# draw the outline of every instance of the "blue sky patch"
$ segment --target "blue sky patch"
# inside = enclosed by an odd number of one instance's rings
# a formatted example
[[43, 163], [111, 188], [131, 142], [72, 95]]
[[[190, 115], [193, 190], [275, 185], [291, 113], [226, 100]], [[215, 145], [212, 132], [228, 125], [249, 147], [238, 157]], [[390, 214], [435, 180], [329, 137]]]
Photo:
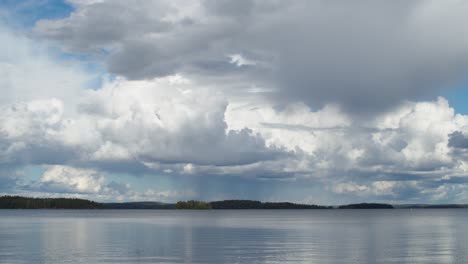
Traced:
[[466, 84], [450, 91], [449, 91], [444, 95], [449, 102], [450, 106], [451, 106], [455, 109], [456, 113], [464, 114], [464, 115], [468, 114], [468, 84]]
[[11, 24], [28, 28], [33, 26], [38, 20], [45, 19], [58, 19], [66, 17], [74, 10], [73, 6], [61, 0], [2, 0], [0, 3], [0, 16], [7, 20], [8, 23]]

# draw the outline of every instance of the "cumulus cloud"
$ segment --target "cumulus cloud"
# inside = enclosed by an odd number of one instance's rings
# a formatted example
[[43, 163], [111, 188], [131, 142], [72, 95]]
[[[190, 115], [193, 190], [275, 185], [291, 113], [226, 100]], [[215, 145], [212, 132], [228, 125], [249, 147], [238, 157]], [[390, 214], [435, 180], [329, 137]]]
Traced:
[[[468, 123], [468, 117], [455, 113], [444, 98], [431, 102], [410, 102], [365, 123], [348, 115], [335, 105], [328, 105], [315, 112], [304, 104], [293, 104], [278, 110], [272, 104], [246, 105], [228, 105], [223, 96], [214, 94], [211, 89], [205, 90], [178, 76], [145, 81], [129, 81], [118, 79], [95, 91], [89, 90], [78, 105], [77, 113], [72, 119], [64, 114], [64, 104], [58, 99], [33, 101], [4, 106], [0, 116], [0, 143], [3, 166], [34, 164], [55, 164], [41, 177], [39, 189], [104, 195], [100, 191], [110, 187], [117, 194], [131, 194], [124, 185], [104, 183], [98, 171], [152, 174], [156, 172], [175, 175], [226, 175], [261, 180], [283, 180], [306, 179], [329, 187], [333, 192], [344, 195], [353, 194], [398, 199], [402, 194], [407, 196], [439, 188], [463, 183], [452, 179], [467, 176], [466, 159], [457, 158], [452, 150], [458, 146]], [[84, 169], [72, 169], [78, 166]]]
[[[179, 199], [189, 199], [197, 196], [194, 191], [186, 190], [182, 193], [174, 190], [157, 190], [150, 188], [140, 191], [134, 189], [130, 184], [112, 180], [108, 180], [103, 173], [93, 169], [79, 168], [61, 165], [53, 165], [51, 166], [46, 166], [46, 169], [37, 181], [18, 183], [14, 184], [8, 187], [16, 187], [15, 192], [28, 196], [35, 195], [51, 197], [62, 197], [66, 195], [70, 197], [99, 199], [101, 201], [144, 201], [153, 200], [165, 202], [172, 202]], [[0, 191], [4, 191], [8, 194], [8, 189], [1, 188]]]
[[[425, 102], [410, 102], [366, 122], [348, 115], [337, 105], [328, 105], [314, 112], [305, 104], [290, 104], [280, 110], [270, 103], [248, 104], [228, 104], [225, 97], [179, 76], [145, 81], [129, 81], [119, 78], [106, 84], [99, 90], [88, 90], [77, 105], [76, 115], [70, 116], [65, 115], [65, 105], [58, 99], [40, 100], [4, 105], [0, 114], [0, 147], [3, 167], [22, 166], [29, 164], [52, 165], [30, 191], [66, 192], [81, 195], [89, 194], [107, 200], [109, 196], [142, 198], [147, 197], [140, 192], [134, 192], [124, 184], [105, 181], [101, 173], [157, 174], [161, 173], [175, 177], [224, 176], [263, 181], [298, 181], [320, 186], [338, 195], [392, 200], [397, 201], [416, 197], [437, 200], [450, 199], [456, 196], [442, 196], [443, 188], [454, 188], [462, 194], [463, 189], [454, 186], [463, 185], [468, 170], [467, 159], [461, 158], [454, 151], [468, 127], [468, 117], [454, 112], [445, 99]], [[163, 195], [162, 191], [147, 192], [169, 200], [182, 194]], [[191, 198], [203, 191], [197, 189]]]
[[[118, 81], [98, 91], [90, 92], [89, 97], [81, 106], [88, 119], [93, 120], [98, 127], [101, 139], [106, 145], [95, 153], [97, 158], [105, 159], [108, 154], [129, 151], [121, 155], [130, 155], [144, 162], [209, 164], [210, 165], [231, 165], [251, 163], [262, 160], [275, 158], [281, 151], [266, 147], [262, 138], [257, 136], [248, 129], [228, 130], [224, 118], [224, 114], [227, 103], [221, 95], [212, 94], [208, 91], [192, 90], [194, 85], [175, 84], [168, 80], [159, 79], [154, 81]], [[122, 151], [117, 151], [120, 146]]]
[[339, 166], [353, 168], [359, 167], [370, 168], [375, 166], [386, 167], [391, 171], [408, 169], [413, 170], [430, 171], [446, 166], [453, 166], [454, 162], [450, 155], [450, 149], [447, 145], [449, 138], [449, 134], [458, 129], [466, 129], [467, 117], [454, 112], [445, 99], [441, 98], [433, 102], [408, 103], [394, 110], [381, 115], [377, 118], [365, 122], [351, 118], [339, 109], [333, 106], [328, 106], [318, 111], [314, 112], [304, 105], [293, 105], [279, 112], [272, 107], [254, 107], [250, 105], [245, 107], [230, 108], [226, 115], [229, 124], [235, 127], [247, 126], [262, 135], [268, 143], [284, 146], [291, 151], [298, 149], [316, 158], [316, 162], [331, 169]]
[[468, 4], [460, 1], [359, 1], [351, 3], [344, 1], [292, 1], [288, 2], [255, 0], [251, 1], [209, 1], [198, 1], [177, 5], [171, 1], [119, 1], [75, 2], [76, 10], [67, 18], [56, 20], [43, 20], [36, 23], [35, 32], [43, 37], [57, 41], [67, 50], [87, 54], [91, 54], [104, 50], [108, 56], [106, 62], [111, 72], [134, 79], [159, 77], [179, 73], [190, 74], [197, 78], [213, 80], [213, 75], [226, 81], [217, 82], [217, 86], [230, 86], [232, 80], [247, 89], [249, 84], [276, 89], [272, 96], [281, 101], [302, 101], [314, 107], [330, 103], [338, 103], [352, 113], [368, 113], [381, 112], [407, 99], [415, 99], [432, 94], [461, 80], [468, 68], [466, 16]]
[[104, 178], [99, 176], [97, 172], [92, 170], [75, 169], [75, 168], [63, 166], [53, 166], [48, 168], [40, 178], [38, 187], [44, 191], [55, 192], [78, 193], [98, 193], [104, 189]]
[[[303, 104], [291, 105], [281, 110], [265, 105], [234, 105], [227, 110], [226, 117], [227, 121], [233, 128], [247, 126], [264, 137], [267, 143], [281, 146], [297, 154], [296, 161], [302, 161], [292, 166], [297, 169], [302, 165], [303, 174], [295, 173], [295, 177], [299, 176], [319, 179], [332, 191], [338, 194], [351, 194], [366, 197], [377, 197], [396, 200], [402, 197], [408, 197], [433, 199], [420, 193], [424, 190], [431, 190], [441, 186], [463, 184], [463, 180], [467, 175], [467, 159], [456, 155], [453, 150], [454, 146], [463, 141], [459, 131], [467, 131], [468, 116], [456, 114], [445, 99], [441, 98], [431, 102], [409, 102], [393, 110], [380, 115], [376, 118], [365, 121], [351, 117], [335, 106], [329, 105], [315, 112]], [[451, 180], [443, 180], [455, 177]]]
[[37, 100], [26, 102], [8, 104], [0, 106], [0, 166], [9, 166], [35, 164], [48, 164], [63, 163], [75, 156], [73, 149], [68, 148], [61, 143], [58, 138], [63, 128], [62, 124], [64, 117], [64, 107], [63, 102], [57, 99], [50, 99], [48, 100]]
[[224, 118], [227, 103], [222, 97], [204, 92], [190, 90], [188, 85], [174, 84], [174, 80], [170, 78], [151, 81], [133, 81], [117, 80], [96, 91], [89, 91], [80, 104], [75, 118], [69, 118], [64, 115], [64, 104], [58, 98], [45, 101], [33, 101], [5, 106], [0, 116], [0, 142], [3, 147], [3, 161], [12, 163], [55, 164], [79, 163], [106, 167], [106, 163], [114, 164], [119, 169], [118, 163], [125, 163], [129, 166], [141, 166], [152, 169], [160, 164], [187, 164], [221, 166], [249, 164], [264, 160], [273, 160], [284, 155], [283, 150], [273, 146], [267, 147], [262, 137], [245, 128], [238, 130], [228, 130]]

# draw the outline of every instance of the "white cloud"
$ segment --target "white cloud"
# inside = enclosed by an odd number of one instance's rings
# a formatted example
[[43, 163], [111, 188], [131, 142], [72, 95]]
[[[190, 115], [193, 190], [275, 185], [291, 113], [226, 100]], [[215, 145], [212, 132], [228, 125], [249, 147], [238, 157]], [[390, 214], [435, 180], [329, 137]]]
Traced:
[[50, 51], [50, 47], [42, 43], [13, 32], [7, 28], [0, 24], [0, 41], [4, 47], [0, 51], [0, 90], [2, 94], [0, 98], [0, 104], [29, 101], [34, 100], [48, 100], [52, 98], [56, 98], [64, 102], [68, 105], [74, 104], [89, 81], [95, 78], [71, 62], [54, 57]]
[[[110, 181], [104, 177], [103, 173], [92, 169], [75, 168], [75, 167], [60, 165], [49, 165], [37, 181], [22, 183], [18, 183], [15, 190], [17, 194], [28, 196], [53, 197], [63, 197], [63, 196], [89, 199], [93, 199], [104, 202], [109, 201], [150, 201], [173, 202], [182, 199], [190, 199], [198, 195], [192, 190], [188, 189], [181, 192], [173, 190], [157, 190], [149, 188], [143, 191], [136, 191], [130, 184], [114, 181]], [[8, 194], [8, 192], [3, 192], [0, 194]], [[1, 191], [9, 191], [4, 189]]]
[[337, 193], [351, 193], [364, 194], [364, 192], [368, 191], [368, 187], [364, 185], [359, 185], [355, 183], [351, 182], [349, 183], [340, 183], [336, 185], [333, 187], [333, 191]]
[[83, 193], [96, 194], [104, 190], [105, 178], [101, 176], [96, 171], [87, 169], [77, 169], [72, 167], [56, 165], [58, 166], [51, 166], [44, 172], [39, 181], [40, 188], [52, 190], [56, 192]]
[[315, 164], [315, 168], [326, 168], [331, 170], [339, 168], [345, 169], [376, 168], [392, 170], [422, 171], [427, 170], [439, 170], [456, 166], [457, 161], [453, 159], [449, 145], [448, 147], [449, 134], [455, 131], [467, 131], [468, 117], [455, 113], [444, 98], [440, 98], [433, 102], [409, 102], [398, 108], [366, 121], [351, 118], [334, 106], [327, 106], [315, 113], [303, 105], [290, 106], [280, 111], [276, 110], [270, 106], [260, 105], [233, 106], [228, 108], [226, 116], [229, 125], [233, 128], [239, 128], [245, 126], [262, 135], [268, 143], [277, 145], [293, 151], [298, 150], [308, 154]]
[[88, 120], [94, 120], [93, 130], [98, 131], [101, 143], [95, 155], [105, 158], [106, 153], [113, 155], [118, 152], [124, 158], [130, 156], [145, 162], [214, 164], [225, 165], [241, 163], [250, 163], [265, 159], [270, 159], [274, 157], [274, 150], [267, 149], [262, 138], [245, 129], [237, 131], [227, 130], [227, 126], [224, 120], [224, 113], [227, 104], [223, 96], [201, 88], [193, 90], [193, 85], [175, 83], [167, 78], [150, 81], [132, 81], [118, 80], [97, 91], [90, 91], [86, 99], [80, 107]]
[[234, 64], [239, 67], [251, 65], [255, 65], [258, 63], [254, 62], [256, 61], [250, 60], [246, 58], [240, 54], [231, 54], [233, 55], [228, 55], [229, 59], [230, 57], [230, 63]]
[[[458, 178], [468, 174], [467, 160], [456, 155], [449, 143], [452, 132], [467, 133], [468, 117], [454, 112], [445, 99], [425, 102], [409, 102], [394, 110], [364, 121], [345, 114], [339, 107], [332, 105], [313, 111], [303, 104], [290, 104], [280, 110], [265, 102], [259, 104], [236, 102], [227, 106], [226, 98], [210, 89], [197, 87], [192, 81], [174, 82], [170, 77], [145, 81], [130, 81], [119, 79], [109, 82], [97, 91], [90, 90], [80, 97], [76, 114], [67, 116], [64, 103], [60, 99], [38, 100], [2, 106], [0, 114], [0, 141], [2, 163], [9, 166], [21, 166], [27, 164], [53, 164], [41, 178], [39, 186], [44, 190], [82, 194], [88, 193], [107, 201], [111, 195], [121, 200], [145, 198], [144, 194], [125, 187], [119, 192], [100, 176], [103, 171], [152, 174], [208, 176], [227, 175], [262, 180], [283, 180], [306, 179], [322, 185], [337, 194], [364, 197], [385, 197], [396, 200], [416, 194], [442, 199], [456, 196], [445, 196], [439, 187], [452, 188], [461, 194], [463, 190], [456, 186]], [[153, 197], [169, 200], [176, 196], [164, 195], [165, 190], [154, 190]]]
[[282, 154], [281, 150], [266, 146], [263, 138], [253, 133], [248, 129], [228, 130], [224, 118], [226, 102], [222, 95], [214, 94], [209, 90], [197, 89], [192, 91], [193, 86], [186, 82], [173, 81], [173, 77], [148, 81], [127, 81], [120, 79], [109, 83], [97, 91], [89, 90], [77, 100], [81, 101], [74, 115], [66, 115], [63, 101], [56, 99], [32, 101], [3, 106], [3, 110], [0, 114], [0, 142], [3, 147], [3, 160], [12, 163], [28, 162], [37, 164], [76, 163], [94, 164], [107, 163], [122, 164], [122, 162], [148, 168], [148, 164], [166, 164], [233, 165], [254, 163], [259, 161], [274, 159]]

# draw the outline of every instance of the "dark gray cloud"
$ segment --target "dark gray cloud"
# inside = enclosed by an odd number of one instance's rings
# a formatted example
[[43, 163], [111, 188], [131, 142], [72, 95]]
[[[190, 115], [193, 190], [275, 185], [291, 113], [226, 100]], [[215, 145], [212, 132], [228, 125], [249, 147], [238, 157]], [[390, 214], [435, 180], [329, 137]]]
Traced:
[[[10, 149], [8, 152], [6, 148], [0, 148], [3, 153], [1, 156], [0, 166], [15, 166], [35, 164], [63, 164], [70, 163], [79, 158], [79, 154], [77, 150], [54, 140], [39, 140], [35, 142], [9, 142], [8, 147]], [[25, 144], [19, 149], [11, 152], [11, 147], [15, 144]], [[39, 137], [43, 135], [35, 135]], [[5, 139], [0, 138], [0, 141]]]
[[453, 148], [462, 149], [468, 149], [468, 135], [467, 135], [460, 131], [456, 131], [450, 134], [449, 133], [449, 137], [448, 146]]
[[[159, 153], [156, 151], [152, 151], [146, 154], [140, 155], [142, 160], [150, 162], [173, 163], [191, 163], [199, 165], [207, 165], [228, 166], [243, 165], [253, 163], [260, 161], [277, 159], [286, 156], [284, 149], [272, 147], [267, 147], [263, 138], [259, 135], [254, 135], [250, 129], [246, 129], [239, 131], [230, 131], [224, 136], [224, 131], [212, 133], [211, 131], [196, 135], [182, 135], [173, 137], [179, 142], [166, 142], [174, 146], [175, 150], [164, 153]], [[189, 125], [193, 133], [195, 128]]]
[[237, 1], [223, 0], [219, 1], [207, 0], [203, 2], [203, 3], [208, 11], [209, 12], [219, 16], [234, 17], [234, 18], [243, 17], [251, 17], [255, 4], [253, 0]]
[[57, 24], [39, 23], [37, 27], [45, 29], [42, 32], [49, 38], [64, 41], [68, 49], [75, 52], [86, 53], [101, 53], [103, 45], [117, 44], [121, 41], [131, 40], [147, 34], [155, 34], [171, 30], [171, 23], [163, 21], [161, 18], [169, 11], [169, 6], [162, 1], [145, 1], [137, 0], [130, 3], [129, 1], [95, 2], [90, 8], [86, 7], [82, 8], [77, 4], [77, 12], [81, 14], [71, 14], [69, 19], [61, 21]]
[[[462, 2], [436, 3], [429, 1], [287, 1], [209, 1], [193, 2], [187, 7], [164, 1], [105, 1], [89, 5], [80, 5], [70, 17], [61, 20], [43, 21], [38, 22], [35, 29], [38, 34], [57, 41], [71, 51], [91, 53], [104, 48], [108, 53], [107, 66], [110, 71], [133, 79], [149, 78], [183, 72], [201, 79], [210, 79], [214, 75], [236, 75], [239, 82], [248, 82], [268, 86], [279, 90], [272, 96], [280, 101], [303, 101], [314, 107], [329, 102], [339, 103], [349, 111], [356, 113], [383, 111], [406, 99], [414, 99], [431, 94], [456, 83], [468, 69], [468, 44], [465, 15], [468, 8], [468, 4]], [[241, 74], [235, 69], [240, 67], [228, 67], [228, 54], [240, 54], [258, 63]]]
[[4, 170], [0, 170], [0, 192], [11, 191], [11, 190], [16, 188], [18, 183], [18, 178], [13, 174], [7, 175]]

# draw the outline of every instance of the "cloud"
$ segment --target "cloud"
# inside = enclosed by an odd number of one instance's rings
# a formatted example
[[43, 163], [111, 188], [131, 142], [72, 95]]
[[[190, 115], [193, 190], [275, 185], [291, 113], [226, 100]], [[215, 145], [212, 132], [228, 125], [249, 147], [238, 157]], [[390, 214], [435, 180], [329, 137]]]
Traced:
[[70, 105], [75, 103], [77, 98], [95, 76], [88, 73], [77, 63], [53, 55], [52, 49], [43, 43], [34, 40], [12, 31], [0, 22], [0, 42], [4, 43], [4, 48], [0, 50], [0, 90], [3, 94], [0, 98], [0, 105], [35, 100], [48, 100], [52, 98], [56, 98]]
[[75, 157], [75, 151], [62, 144], [58, 139], [60, 133], [63, 128], [64, 112], [64, 106], [63, 102], [57, 99], [51, 99], [47, 100], [38, 100], [20, 103], [8, 104], [0, 106], [0, 147], [1, 151], [0, 156], [0, 166], [7, 166], [35, 164], [46, 164], [65, 163], [69, 160]]
[[102, 143], [101, 147], [93, 154], [96, 159], [113, 159], [119, 156], [125, 159], [133, 157], [143, 162], [154, 163], [187, 163], [217, 165], [227, 165], [246, 164], [264, 160], [273, 159], [282, 151], [266, 147], [262, 138], [257, 136], [248, 129], [228, 130], [224, 118], [225, 109], [227, 104], [223, 97], [209, 93], [211, 91], [192, 90], [194, 85], [178, 84], [171, 84], [170, 80], [164, 79], [150, 81], [118, 81], [100, 90], [90, 92], [88, 98], [81, 106], [88, 120], [93, 120]]
[[449, 135], [449, 139], [448, 146], [451, 147], [461, 149], [468, 149], [468, 136], [463, 133], [464, 132], [459, 131], [455, 131]]
[[461, 158], [452, 150], [454, 142], [453, 131], [466, 131], [468, 116], [456, 114], [445, 99], [440, 98], [435, 101], [419, 102], [407, 102], [399, 107], [366, 121], [348, 115], [336, 106], [329, 105], [317, 111], [313, 111], [304, 104], [294, 104], [282, 109], [275, 109], [272, 105], [258, 104], [242, 104], [229, 107], [226, 114], [227, 123], [234, 129], [245, 126], [262, 135], [267, 144], [281, 146], [295, 153], [294, 162], [288, 164], [296, 170], [289, 177], [305, 177], [318, 184], [322, 184], [338, 195], [347, 195], [348, 200], [358, 196], [389, 200], [433, 198], [420, 194], [424, 190], [431, 190], [443, 185], [461, 184], [461, 179], [448, 182], [442, 178], [459, 176], [466, 178], [466, 158]]
[[[355, 181], [360, 186], [368, 186], [376, 182], [383, 182], [415, 180], [422, 182], [440, 179], [448, 175], [464, 175], [465, 161], [454, 158], [449, 147], [450, 133], [464, 128], [468, 122], [466, 116], [455, 114], [444, 98], [431, 102], [410, 103], [366, 123], [357, 123], [333, 105], [314, 112], [304, 105], [292, 105], [282, 110], [276, 110], [271, 106], [226, 107], [222, 97], [206, 101], [204, 93], [198, 94], [201, 90], [187, 91], [194, 84], [171, 84], [166, 78], [152, 81], [115, 81], [99, 91], [91, 91], [80, 106], [81, 117], [75, 120], [68, 120], [57, 127], [61, 129], [55, 132], [57, 141], [77, 153], [75, 165], [88, 166], [107, 171], [151, 174], [156, 171], [177, 175], [233, 176], [264, 180], [284, 180], [302, 178], [322, 179], [332, 184], [347, 180]], [[263, 125], [273, 121], [283, 125], [273, 127]], [[297, 129], [298, 124], [309, 124], [306, 129]], [[197, 124], [197, 128], [187, 129], [187, 124]], [[26, 138], [40, 138], [38, 135]]]
[[[38, 194], [41, 196], [54, 197], [61, 197], [65, 196], [69, 197], [92, 198], [101, 201], [144, 201], [149, 200], [153, 201], [174, 202], [175, 200], [195, 196], [194, 192], [187, 190], [183, 193], [171, 190], [156, 190], [149, 188], [142, 191], [135, 190], [130, 184], [112, 180], [111, 182], [105, 177], [103, 173], [92, 169], [77, 168], [69, 166], [59, 165], [47, 166], [46, 169], [37, 181], [14, 184], [16, 192], [31, 193], [25, 195]], [[1, 189], [7, 193], [9, 189]]]
[[262, 137], [245, 128], [237, 130], [228, 130], [224, 118], [226, 103], [222, 96], [208, 95], [209, 91], [190, 91], [190, 85], [174, 81], [172, 77], [150, 81], [135, 81], [115, 80], [98, 91], [89, 90], [78, 105], [74, 119], [65, 115], [64, 104], [59, 99], [39, 100], [5, 106], [0, 114], [0, 144], [3, 150], [1, 155], [4, 164], [73, 164], [83, 166], [95, 166], [105, 169], [112, 167], [118, 170], [134, 171], [138, 167], [143, 167], [149, 170], [162, 164], [187, 164], [219, 166], [233, 166], [280, 158], [285, 154], [283, 150], [273, 146], [267, 147]]
[[383, 112], [405, 100], [415, 100], [428, 95], [436, 95], [438, 91], [462, 81], [468, 68], [466, 20], [467, 4], [459, 1], [447, 1], [443, 3], [435, 1], [359, 1], [351, 3], [344, 1], [333, 2], [323, 1], [295, 1], [287, 2], [254, 0], [250, 1], [194, 1], [187, 5], [177, 5], [170, 1], [104, 1], [82, 4], [77, 1], [75, 12], [65, 19], [39, 21], [35, 27], [35, 32], [43, 37], [54, 40], [68, 51], [91, 54], [105, 50], [107, 67], [111, 72], [133, 79], [151, 78], [183, 73], [211, 83], [216, 77], [219, 88], [232, 86], [231, 80], [246, 90], [253, 85], [274, 89], [275, 93], [266, 93], [271, 97], [282, 102], [301, 101], [315, 108], [330, 103], [340, 104], [347, 112], [365, 114]]
[[[468, 117], [455, 112], [444, 98], [416, 100], [459, 78], [465, 69], [464, 29], [453, 21], [463, 21], [464, 4], [438, 4], [434, 2], [385, 2], [331, 3], [319, 1], [271, 2], [253, 0], [244, 2], [202, 1], [181, 7], [165, 1], [155, 2], [141, 1], [129, 7], [127, 1], [73, 1], [76, 10], [68, 18], [39, 21], [34, 32], [57, 43], [68, 52], [83, 54], [90, 59], [104, 59], [111, 76], [94, 90], [84, 88], [91, 75], [50, 53], [50, 47], [5, 29], [0, 32], [0, 38], [13, 45], [0, 52], [0, 90], [6, 94], [0, 100], [0, 181], [10, 190], [51, 195], [68, 194], [105, 200], [141, 200], [228, 197], [208, 188], [224, 187], [228, 195], [272, 199], [294, 199], [312, 194], [327, 202], [371, 199], [382, 201], [447, 201], [468, 198], [465, 184], [468, 173], [465, 143], [468, 132]], [[136, 175], [146, 182], [147, 176], [167, 180], [179, 188], [135, 190], [128, 183], [119, 181], [120, 174]], [[46, 170], [36, 181], [15, 173], [28, 165], [45, 166]], [[442, 32], [447, 40], [445, 45], [435, 35]], [[123, 16], [108, 16], [109, 12]]]
[[46, 192], [81, 193], [95, 194], [104, 190], [104, 178], [99, 176], [97, 172], [92, 170], [78, 169], [65, 166], [51, 166], [42, 175], [36, 188]]
[[18, 175], [15, 175], [12, 171], [3, 169], [5, 170], [0, 170], [0, 192], [10, 191], [16, 187], [18, 183]]
[[234, 64], [238, 67], [246, 66], [251, 65], [256, 65], [256, 62], [245, 58], [240, 54], [231, 54], [233, 55], [228, 55], [229, 59], [230, 57], [230, 63]]
[[[338, 105], [328, 105], [316, 111], [301, 103], [290, 104], [280, 109], [269, 103], [228, 103], [223, 95], [210, 88], [198, 87], [197, 83], [179, 76], [142, 81], [129, 81], [119, 78], [107, 83], [100, 89], [87, 91], [79, 98], [73, 115], [66, 114], [66, 105], [59, 99], [39, 100], [3, 105], [0, 114], [0, 126], [1, 168], [19, 168], [26, 165], [49, 165], [48, 169], [35, 184], [14, 183], [14, 189], [55, 194], [60, 193], [96, 197], [103, 200], [139, 198], [151, 198], [118, 181], [108, 181], [103, 178], [104, 174], [120, 173], [154, 175], [165, 174], [177, 182], [192, 176], [206, 182], [220, 176], [237, 178], [243, 181], [276, 182], [287, 182], [296, 188], [314, 185], [334, 193], [338, 197], [372, 197], [377, 200], [401, 201], [411, 199], [450, 199], [456, 196], [444, 196], [436, 188], [463, 185], [468, 167], [467, 160], [454, 153], [454, 135], [466, 133], [468, 117], [454, 112], [445, 99], [423, 102], [409, 102], [366, 122], [348, 115]], [[206, 189], [202, 183], [189, 197], [196, 197]], [[165, 198], [186, 197], [187, 193], [179, 193]], [[153, 190], [155, 197], [166, 197], [156, 194], [168, 190]], [[453, 187], [462, 194], [462, 189]]]
[[363, 193], [368, 190], [368, 187], [363, 185], [359, 185], [351, 182], [352, 183], [340, 183], [333, 186], [333, 191], [337, 193]]

